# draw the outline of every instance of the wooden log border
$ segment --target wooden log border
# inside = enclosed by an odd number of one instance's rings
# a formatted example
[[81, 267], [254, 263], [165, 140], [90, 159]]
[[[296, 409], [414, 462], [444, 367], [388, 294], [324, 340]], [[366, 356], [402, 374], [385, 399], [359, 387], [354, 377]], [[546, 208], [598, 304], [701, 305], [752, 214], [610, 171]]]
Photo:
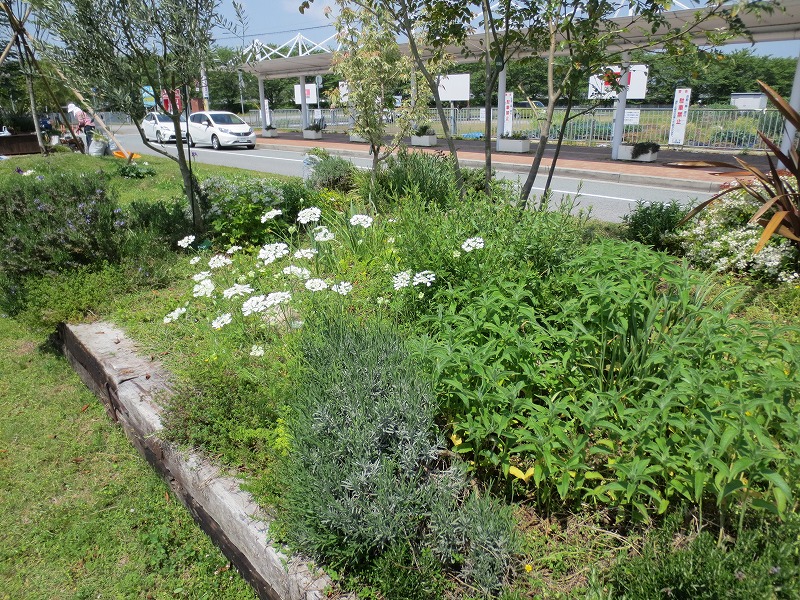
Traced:
[[224, 475], [220, 469], [197, 453], [181, 451], [158, 435], [163, 428], [160, 416], [162, 409], [157, 402], [171, 394], [168, 375], [156, 361], [142, 358], [137, 354], [135, 344], [117, 327], [110, 323], [59, 325], [59, 336], [63, 352], [81, 379], [102, 401], [110, 417], [121, 425], [130, 441], [161, 476], [199, 524], [253, 588], [262, 600], [321, 600], [330, 581], [322, 572], [300, 559], [290, 558], [268, 542], [269, 522], [250, 494], [241, 490], [235, 478]]

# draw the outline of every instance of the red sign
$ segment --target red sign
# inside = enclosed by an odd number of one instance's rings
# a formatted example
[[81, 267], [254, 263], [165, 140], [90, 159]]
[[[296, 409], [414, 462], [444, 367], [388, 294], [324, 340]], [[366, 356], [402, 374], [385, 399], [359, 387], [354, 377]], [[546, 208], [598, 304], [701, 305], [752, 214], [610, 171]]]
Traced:
[[[165, 112], [171, 112], [171, 104], [167, 90], [161, 89], [161, 97]], [[181, 94], [180, 89], [175, 89], [174, 92], [178, 112], [181, 112], [183, 109], [183, 103]]]

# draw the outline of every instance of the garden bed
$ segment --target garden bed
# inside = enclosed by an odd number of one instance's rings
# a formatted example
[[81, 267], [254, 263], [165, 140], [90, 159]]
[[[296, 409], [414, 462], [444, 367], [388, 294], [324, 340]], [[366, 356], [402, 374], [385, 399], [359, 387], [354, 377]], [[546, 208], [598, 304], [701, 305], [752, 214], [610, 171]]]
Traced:
[[196, 453], [182, 451], [159, 436], [162, 426], [158, 401], [170, 393], [167, 375], [158, 364], [137, 355], [134, 343], [119, 329], [108, 322], [79, 325], [62, 325], [60, 329], [61, 342], [64, 353], [82, 380], [102, 401], [110, 417], [121, 425], [134, 446], [158, 472], [200, 525], [262, 598], [272, 600], [312, 600], [321, 598], [325, 587], [330, 583], [327, 577], [314, 571], [301, 560], [290, 558], [268, 543], [269, 523], [249, 494], [241, 490], [237, 479], [225, 475], [212, 463]]

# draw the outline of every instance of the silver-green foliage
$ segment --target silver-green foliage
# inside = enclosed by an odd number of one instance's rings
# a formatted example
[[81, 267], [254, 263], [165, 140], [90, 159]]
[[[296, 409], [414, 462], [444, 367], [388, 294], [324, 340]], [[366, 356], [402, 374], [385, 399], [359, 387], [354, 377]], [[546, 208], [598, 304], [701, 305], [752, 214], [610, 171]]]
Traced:
[[434, 424], [439, 405], [428, 382], [419, 375], [400, 338], [386, 327], [352, 323], [339, 319], [330, 319], [315, 326], [316, 334], [307, 333], [303, 348], [305, 364], [296, 392], [291, 420], [292, 452], [286, 472], [288, 488], [284, 500], [286, 537], [292, 544], [338, 569], [357, 570], [366, 566], [400, 540], [406, 540], [417, 551], [429, 544], [445, 567], [463, 567], [465, 576], [486, 591], [496, 589], [504, 580], [514, 547], [513, 519], [490, 500], [470, 500], [463, 469], [457, 464], [450, 466], [442, 459], [443, 444]]
[[729, 505], [758, 507], [777, 512], [791, 511], [797, 490], [800, 449], [796, 409], [800, 355], [781, 331], [755, 327], [732, 316], [733, 298], [712, 296], [708, 283], [684, 267], [639, 245], [607, 242], [590, 245], [543, 284], [533, 277], [491, 277], [479, 289], [472, 285], [439, 290], [441, 312], [429, 321], [429, 335], [420, 339], [416, 349], [435, 369], [446, 416], [454, 428], [455, 449], [474, 461], [478, 471], [500, 469], [527, 485], [535, 486], [540, 504], [588, 502], [628, 507], [644, 515], [665, 511], [670, 503], [715, 501], [723, 513]]

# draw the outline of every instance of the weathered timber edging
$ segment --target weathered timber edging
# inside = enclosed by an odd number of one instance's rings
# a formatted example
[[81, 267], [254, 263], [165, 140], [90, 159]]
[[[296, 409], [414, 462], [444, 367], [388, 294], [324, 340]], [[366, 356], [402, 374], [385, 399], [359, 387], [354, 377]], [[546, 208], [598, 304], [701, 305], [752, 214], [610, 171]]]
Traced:
[[158, 401], [170, 393], [167, 375], [157, 362], [142, 358], [136, 352], [135, 344], [119, 329], [109, 322], [77, 325], [60, 325], [59, 330], [63, 352], [82, 380], [102, 401], [110, 417], [121, 425], [130, 441], [164, 479], [200, 525], [254, 589], [260, 598], [270, 600], [320, 600], [330, 580], [321, 573], [316, 573], [304, 562], [287, 556], [268, 543], [268, 525], [260, 508], [248, 493], [241, 490], [236, 479], [224, 475], [219, 468], [197, 454], [179, 450], [159, 436], [162, 426]]

